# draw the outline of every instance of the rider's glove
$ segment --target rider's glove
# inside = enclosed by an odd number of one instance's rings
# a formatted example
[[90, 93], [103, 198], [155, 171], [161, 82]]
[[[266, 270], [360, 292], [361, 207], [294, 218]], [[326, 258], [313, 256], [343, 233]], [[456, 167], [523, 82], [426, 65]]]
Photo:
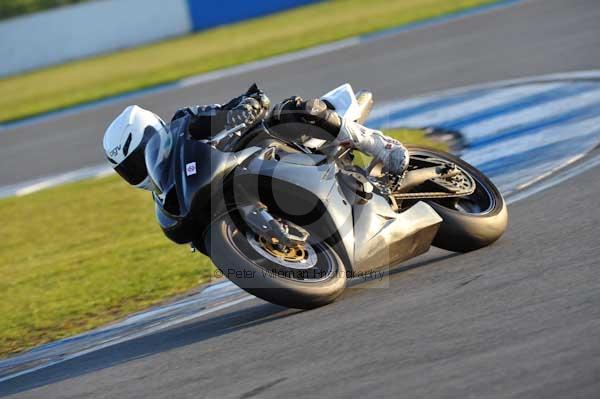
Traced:
[[226, 128], [230, 129], [243, 123], [248, 127], [254, 125], [260, 118], [265, 116], [270, 106], [270, 101], [263, 91], [261, 90], [254, 84], [241, 99], [238, 104], [228, 111], [226, 121]]
[[270, 106], [270, 100], [262, 90], [258, 87], [256, 83], [254, 83], [247, 91], [243, 96], [244, 97], [251, 97], [257, 100], [260, 104], [263, 109], [267, 110]]
[[240, 103], [232, 109], [227, 112], [226, 128], [230, 129], [243, 123], [248, 127], [252, 126], [256, 122], [259, 115], [263, 112], [263, 108], [257, 99], [250, 97], [246, 97], [240, 101]]

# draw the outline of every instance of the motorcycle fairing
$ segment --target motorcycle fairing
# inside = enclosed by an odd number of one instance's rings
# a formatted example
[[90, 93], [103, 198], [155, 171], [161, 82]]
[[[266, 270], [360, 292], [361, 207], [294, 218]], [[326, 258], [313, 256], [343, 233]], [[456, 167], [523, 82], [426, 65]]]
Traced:
[[[250, 157], [235, 171], [236, 201], [243, 197], [250, 201], [260, 201], [276, 213], [317, 233], [316, 239], [328, 241], [342, 258], [352, 273], [360, 273], [391, 265], [424, 253], [429, 247], [443, 219], [426, 203], [419, 202], [400, 214], [394, 212], [383, 197], [375, 195], [368, 201], [360, 200], [343, 189], [335, 173], [329, 173], [332, 165], [325, 162], [319, 163], [313, 154], [296, 155], [288, 160], [286, 155], [279, 160], [266, 158], [267, 150]], [[300, 161], [300, 157], [307, 157], [306, 161]]]
[[[181, 125], [171, 127], [174, 137], [173, 149], [169, 166], [172, 170], [164, 175], [171, 176], [172, 180], [167, 185], [163, 185], [165, 191], [160, 194], [154, 193], [155, 211], [157, 220], [166, 236], [173, 241], [180, 244], [193, 241], [204, 229], [210, 223], [212, 203], [222, 196], [222, 180], [247, 157], [260, 149], [256, 147], [247, 148], [236, 153], [219, 151], [207, 143], [194, 139], [188, 135], [186, 127], [189, 118], [180, 118], [178, 121]], [[186, 171], [186, 167], [195, 162], [193, 173]]]
[[426, 252], [429, 249], [443, 219], [427, 204], [423, 202], [418, 202], [403, 212], [399, 213], [393, 212], [385, 199], [375, 194], [372, 199], [365, 203], [358, 203], [353, 205], [354, 225], [354, 253], [353, 272], [368, 272], [384, 267], [388, 267]]
[[[286, 154], [279, 159], [267, 156], [272, 150], [253, 147], [234, 153], [221, 151], [206, 143], [186, 136], [184, 125], [174, 137], [173, 150], [170, 164], [172, 180], [160, 195], [155, 193], [156, 217], [166, 236], [177, 243], [187, 243], [197, 239], [217, 213], [226, 211], [224, 204], [242, 205], [256, 200], [268, 206], [271, 211], [309, 229], [317, 239], [329, 242], [341, 257], [352, 273], [369, 271], [413, 257], [425, 251], [430, 245], [442, 219], [429, 205], [420, 202], [399, 214], [393, 212], [386, 200], [376, 194], [367, 201], [342, 188], [334, 166], [321, 154]], [[194, 173], [186, 173], [186, 166], [196, 161]]]

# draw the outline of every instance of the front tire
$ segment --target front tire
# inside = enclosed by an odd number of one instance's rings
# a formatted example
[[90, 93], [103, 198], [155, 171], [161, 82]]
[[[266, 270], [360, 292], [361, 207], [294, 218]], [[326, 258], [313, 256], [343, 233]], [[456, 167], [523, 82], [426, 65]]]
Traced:
[[315, 265], [312, 269], [302, 270], [286, 268], [275, 262], [258, 249], [252, 235], [242, 232], [229, 214], [215, 220], [204, 235], [204, 247], [218, 269], [230, 280], [244, 290], [256, 296], [272, 303], [291, 308], [308, 309], [319, 307], [333, 302], [344, 290], [346, 281], [346, 271], [342, 261], [336, 253], [328, 244], [320, 242], [309, 242]]
[[488, 246], [500, 238], [507, 228], [508, 220], [508, 211], [505, 201], [497, 187], [479, 170], [465, 161], [455, 156], [445, 152], [416, 146], [407, 146], [411, 155], [426, 156], [451, 162], [471, 176], [476, 181], [476, 190], [472, 195], [456, 200], [430, 200], [426, 202], [442, 217], [443, 221], [433, 242], [434, 246], [454, 252], [468, 252]]

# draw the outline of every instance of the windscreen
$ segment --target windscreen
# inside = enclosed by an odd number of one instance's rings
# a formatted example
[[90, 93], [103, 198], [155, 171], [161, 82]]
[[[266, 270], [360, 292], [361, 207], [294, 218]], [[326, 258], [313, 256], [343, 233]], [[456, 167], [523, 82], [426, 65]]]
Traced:
[[174, 181], [171, 171], [171, 154], [173, 146], [173, 137], [168, 128], [163, 125], [159, 130], [154, 127], [149, 127], [146, 129], [154, 129], [156, 130], [146, 145], [145, 154], [145, 160], [148, 173], [155, 187], [154, 190], [159, 194], [161, 194], [170, 188]]
[[328, 101], [335, 109], [338, 114], [343, 117], [353, 121], [357, 120], [361, 115], [361, 110], [351, 85], [346, 83], [329, 92], [321, 97], [324, 100]]

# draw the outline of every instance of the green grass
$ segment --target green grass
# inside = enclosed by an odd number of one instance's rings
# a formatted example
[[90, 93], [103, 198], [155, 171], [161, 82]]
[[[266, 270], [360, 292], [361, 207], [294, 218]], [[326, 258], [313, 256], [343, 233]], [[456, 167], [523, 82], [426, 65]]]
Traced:
[[449, 149], [447, 144], [443, 142], [434, 140], [428, 137], [424, 131], [419, 129], [389, 129], [384, 131], [385, 134], [403, 143], [410, 144], [421, 145], [436, 149], [446, 151]]
[[0, 201], [0, 217], [3, 221], [0, 227], [0, 322], [0, 354], [7, 355], [46, 342], [71, 335], [98, 326], [187, 290], [210, 277], [211, 265], [208, 259], [190, 252], [189, 247], [174, 245], [164, 238], [154, 220], [151, 199], [148, 193], [132, 189], [115, 176], [72, 184], [44, 191], [20, 198], [11, 198]]
[[0, 20], [14, 17], [57, 7], [91, 0], [2, 0], [0, 3]]
[[[165, 238], [154, 220], [153, 207], [149, 193], [131, 188], [117, 176], [70, 184], [20, 197], [0, 200], [0, 276], [0, 357], [94, 328], [182, 293], [210, 279], [213, 269], [210, 259], [198, 254], [192, 254], [187, 246], [177, 246]], [[405, 142], [441, 146], [429, 141], [421, 131], [397, 131], [388, 133]]]
[[446, 14], [494, 1], [489, 0], [378, 0], [334, 0], [300, 8], [266, 17], [206, 31], [181, 38], [54, 67], [0, 80], [0, 121], [13, 120], [171, 81], [192, 75], [309, 47], [328, 42]]

